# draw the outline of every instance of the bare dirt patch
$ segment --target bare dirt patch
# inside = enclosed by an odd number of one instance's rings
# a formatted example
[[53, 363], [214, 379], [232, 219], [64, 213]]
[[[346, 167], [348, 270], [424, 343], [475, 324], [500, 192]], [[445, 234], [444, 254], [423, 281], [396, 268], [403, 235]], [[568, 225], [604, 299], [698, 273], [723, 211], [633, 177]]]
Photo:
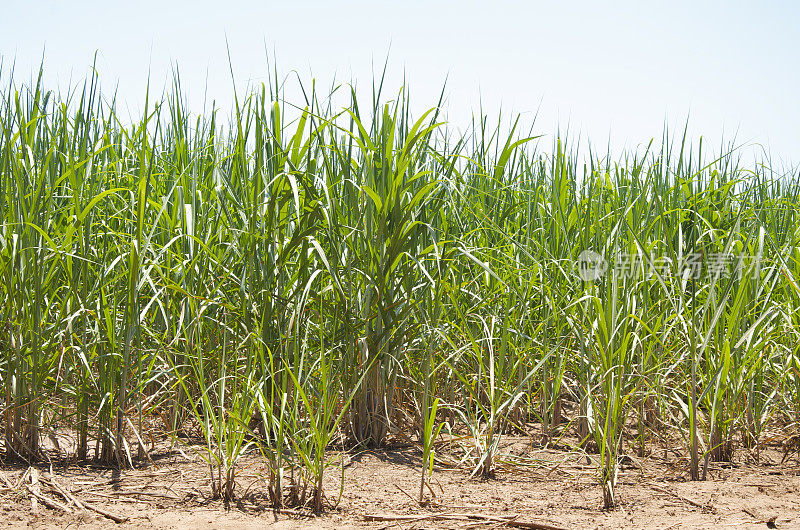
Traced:
[[763, 450], [759, 463], [711, 464], [706, 482], [687, 482], [686, 462], [681, 457], [661, 454], [627, 459], [619, 475], [619, 507], [615, 511], [602, 511], [602, 494], [593, 468], [585, 455], [567, 451], [533, 447], [528, 438], [506, 437], [503, 450], [505, 456], [494, 479], [483, 481], [471, 478], [469, 468], [436, 468], [431, 486], [437, 497], [423, 508], [417, 502], [420, 474], [420, 453], [412, 446], [344, 454], [345, 476], [342, 496], [337, 504], [342, 478], [338, 467], [329, 469], [326, 481], [327, 502], [332, 506], [321, 517], [313, 517], [300, 510], [277, 513], [268, 506], [263, 477], [267, 471], [258, 452], [244, 457], [238, 477], [237, 502], [226, 508], [221, 502], [209, 499], [208, 469], [200, 459], [190, 460], [191, 453], [163, 452], [147, 467], [121, 472], [114, 469], [73, 463], [69, 465], [4, 466], [0, 478], [0, 520], [6, 527], [61, 528], [83, 526], [141, 528], [398, 528], [486, 528], [508, 526], [539, 528], [800, 528], [800, 467], [793, 457], [782, 464], [779, 448]]

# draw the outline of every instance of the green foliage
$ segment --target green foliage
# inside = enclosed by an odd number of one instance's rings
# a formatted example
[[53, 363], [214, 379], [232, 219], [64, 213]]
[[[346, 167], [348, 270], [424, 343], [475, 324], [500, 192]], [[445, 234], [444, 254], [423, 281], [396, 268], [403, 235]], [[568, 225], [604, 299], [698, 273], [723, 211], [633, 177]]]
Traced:
[[[95, 75], [66, 96], [46, 91], [40, 80], [20, 87], [2, 71], [6, 85], [0, 93], [0, 373], [3, 442], [8, 455], [29, 461], [41, 457], [41, 438], [56, 429], [74, 429], [76, 458], [95, 458], [127, 466], [146, 456], [143, 431], [159, 417], [164, 430], [177, 435], [199, 424], [215, 493], [229, 501], [236, 496], [237, 461], [246, 450], [258, 445], [269, 467], [267, 483], [273, 505], [310, 503], [317, 512], [323, 509], [322, 476], [335, 461], [330, 446], [381, 445], [402, 432], [401, 418], [410, 416], [423, 453], [420, 503], [437, 454], [433, 447], [442, 432], [469, 432], [471, 440], [463, 455], [475, 474], [489, 478], [498, 465], [500, 436], [536, 420], [547, 444], [565, 431], [562, 404], [572, 400], [579, 408], [571, 422], [596, 460], [608, 507], [616, 503], [613, 488], [630, 415], [636, 416], [641, 452], [648, 433], [671, 427], [684, 435], [693, 478], [699, 478], [699, 459], [730, 459], [735, 434], [757, 449], [766, 423], [778, 413], [794, 422], [800, 404], [798, 215], [800, 182], [761, 163], [744, 168], [733, 150], [712, 157], [665, 134], [663, 144], [614, 160], [591, 153], [582, 158], [567, 138], [557, 138], [549, 154], [535, 136], [518, 134], [518, 121], [491, 126], [482, 115], [462, 134], [442, 122], [438, 106], [414, 120], [404, 90], [386, 103], [378, 85], [366, 110], [351, 89], [343, 111], [312, 85], [299, 107], [283, 100], [277, 78], [236, 102], [230, 123], [222, 124], [217, 109], [196, 117], [185, 108], [177, 76], [171, 95], [156, 102], [147, 99], [140, 119], [123, 119], [114, 101], [103, 100]], [[611, 265], [590, 282], [578, 277], [575, 262], [584, 250], [594, 250]], [[714, 256], [731, 256], [740, 267], [728, 274], [714, 270]], [[613, 265], [620, 255], [643, 257], [627, 276]], [[696, 257], [696, 275], [684, 265]]]

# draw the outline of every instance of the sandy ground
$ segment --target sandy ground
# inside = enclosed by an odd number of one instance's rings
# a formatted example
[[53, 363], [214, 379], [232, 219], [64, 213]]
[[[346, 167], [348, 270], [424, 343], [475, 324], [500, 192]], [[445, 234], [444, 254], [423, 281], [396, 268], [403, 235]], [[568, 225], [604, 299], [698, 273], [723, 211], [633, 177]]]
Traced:
[[[435, 469], [431, 487], [437, 496], [427, 508], [414, 502], [419, 492], [420, 454], [413, 446], [345, 454], [345, 483], [340, 502], [318, 518], [303, 513], [275, 513], [266, 506], [264, 479], [265, 467], [258, 453], [244, 456], [238, 479], [238, 503], [228, 508], [206, 497], [210, 492], [207, 467], [200, 459], [187, 460], [188, 453], [164, 453], [149, 466], [122, 472], [95, 466], [53, 464], [37, 466], [33, 486], [30, 469], [23, 466], [2, 466], [0, 477], [0, 526], [15, 528], [73, 528], [78, 526], [141, 528], [436, 528], [500, 528], [508, 518], [521, 526], [532, 522], [559, 528], [800, 528], [800, 462], [794, 457], [780, 465], [781, 454], [777, 447], [763, 451], [759, 465], [737, 452], [737, 463], [725, 467], [712, 463], [706, 482], [688, 482], [685, 460], [671, 453], [630, 459], [620, 472], [618, 489], [619, 507], [611, 512], [601, 510], [602, 498], [594, 469], [582, 454], [532, 447], [528, 438], [507, 437], [502, 452], [507, 455], [492, 480], [471, 479], [469, 467]], [[329, 469], [325, 480], [329, 504], [333, 504], [339, 494], [341, 473], [338, 466]], [[89, 509], [80, 510], [66, 498], [71, 497], [126, 520], [120, 524]], [[55, 501], [72, 511], [48, 506], [46, 501]], [[66, 497], [54, 489], [53, 482], [68, 493]], [[380, 516], [387, 520], [369, 520], [370, 516]], [[33, 488], [41, 497], [30, 494]], [[402, 515], [409, 519], [391, 519]]]

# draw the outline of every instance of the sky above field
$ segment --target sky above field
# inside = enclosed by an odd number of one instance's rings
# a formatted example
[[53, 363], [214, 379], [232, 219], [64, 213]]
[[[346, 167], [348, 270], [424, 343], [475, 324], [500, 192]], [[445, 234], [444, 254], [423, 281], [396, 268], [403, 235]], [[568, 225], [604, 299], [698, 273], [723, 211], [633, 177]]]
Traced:
[[[800, 161], [800, 4], [789, 2], [610, 2], [403, 2], [240, 2], [174, 1], [101, 2], [32, 0], [4, 4], [0, 28], [0, 53], [3, 58], [3, 83], [13, 62], [17, 81], [27, 81], [44, 56], [47, 84], [64, 88], [85, 77], [95, 53], [105, 92], [117, 87], [118, 97], [133, 112], [143, 107], [147, 78], [158, 93], [167, 85], [177, 64], [191, 109], [202, 111], [204, 98], [217, 100], [225, 108], [232, 100], [228, 48], [235, 82], [240, 89], [267, 81], [269, 60], [276, 59], [281, 79], [295, 71], [307, 85], [313, 77], [320, 88], [353, 80], [364, 94], [388, 57], [387, 95], [395, 94], [405, 80], [417, 113], [436, 104], [446, 78], [447, 116], [455, 126], [465, 126], [481, 106], [491, 116], [519, 113], [536, 133], [552, 139], [559, 129], [618, 153], [659, 139], [665, 124], [680, 131], [687, 120], [692, 138], [702, 136], [717, 150], [723, 138], [770, 152], [774, 164], [792, 166]], [[297, 97], [296, 84], [289, 78], [287, 95]]]

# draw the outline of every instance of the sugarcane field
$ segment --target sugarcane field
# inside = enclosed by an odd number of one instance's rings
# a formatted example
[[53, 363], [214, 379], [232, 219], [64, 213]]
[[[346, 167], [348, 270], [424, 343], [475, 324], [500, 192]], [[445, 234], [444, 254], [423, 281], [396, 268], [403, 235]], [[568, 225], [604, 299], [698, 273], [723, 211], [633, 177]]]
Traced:
[[[593, 48], [578, 29], [595, 36], [593, 8], [571, 20], [577, 31], [551, 61], [505, 54], [507, 43], [481, 44], [451, 30], [409, 29], [408, 16], [424, 17], [421, 5], [384, 19], [395, 50], [384, 33], [316, 41], [345, 24], [366, 28], [366, 15], [345, 16], [332, 6], [270, 8], [296, 21], [277, 29], [202, 5], [188, 19], [207, 23], [208, 43], [179, 22], [180, 3], [150, 6], [157, 23], [109, 6], [86, 18], [87, 35], [62, 37], [57, 22], [78, 16], [77, 8], [40, 3], [42, 26], [25, 37], [12, 16], [0, 24], [0, 104], [0, 523], [10, 528], [529, 528], [800, 528], [800, 183], [796, 97], [784, 96], [799, 78], [790, 72], [769, 87], [722, 82], [742, 71], [723, 59], [735, 27], [714, 26], [692, 49], [652, 16], [636, 30], [645, 52], [629, 41], [596, 40], [622, 69], [615, 82], [585, 90], [571, 80]], [[799, 48], [768, 24], [788, 24], [795, 7], [718, 7], [736, 24], [749, 18], [772, 62], [797, 60]], [[515, 95], [527, 78], [582, 102], [611, 101], [637, 109], [650, 106], [662, 119], [616, 111], [610, 134], [606, 111], [581, 102], [551, 114], [546, 97]], [[705, 83], [682, 79], [693, 95], [663, 88], [640, 95], [622, 81], [649, 87], [674, 60], [690, 71], [714, 64]], [[616, 7], [595, 15], [613, 28], [654, 7]], [[500, 17], [500, 11], [475, 5], [451, 16], [467, 24]], [[461, 109], [462, 80], [479, 80], [488, 97]], [[302, 19], [310, 30], [287, 61], [267, 46], [290, 43]], [[369, 74], [329, 76], [331, 64], [343, 72], [364, 53], [373, 54]], [[475, 30], [477, 35], [523, 39], [527, 25], [511, 20], [509, 29]], [[141, 26], [142, 35], [103, 26], [113, 13]], [[317, 45], [322, 74], [309, 73], [300, 54]], [[251, 36], [265, 39], [254, 64], [243, 47]], [[465, 47], [444, 66], [434, 58], [450, 49], [447, 38]], [[567, 14], [541, 4], [542, 20]], [[515, 103], [513, 110], [492, 103], [506, 93]], [[683, 17], [680, 2], [662, 17]], [[655, 132], [637, 137], [639, 119]], [[430, 8], [437, 16], [452, 12], [442, 3]], [[673, 36], [662, 45], [648, 34]], [[78, 58], [79, 44], [95, 50]], [[264, 16], [268, 8], [242, 3]], [[558, 29], [539, 24], [543, 36]]]

